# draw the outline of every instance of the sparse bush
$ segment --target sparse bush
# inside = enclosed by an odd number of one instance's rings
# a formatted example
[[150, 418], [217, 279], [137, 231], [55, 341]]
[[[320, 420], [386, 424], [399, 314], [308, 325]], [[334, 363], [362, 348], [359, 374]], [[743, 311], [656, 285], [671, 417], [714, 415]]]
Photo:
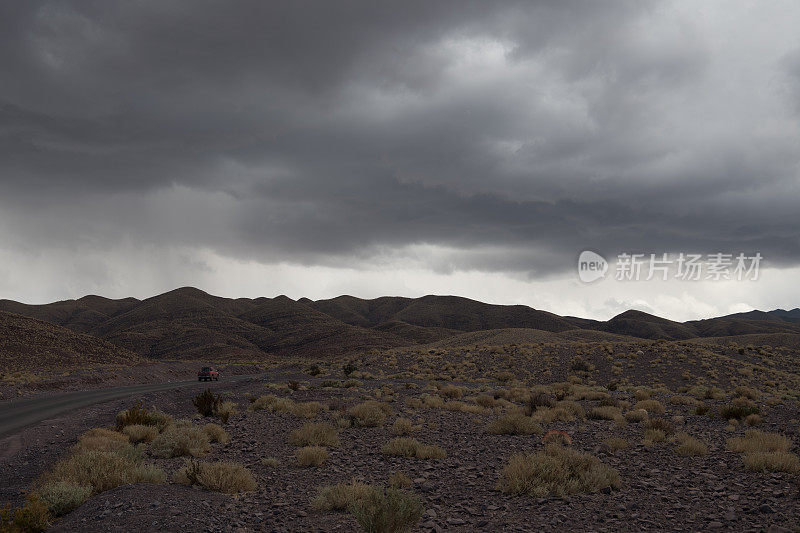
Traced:
[[746, 425], [751, 426], [755, 426], [760, 424], [761, 423], [761, 419], [760, 415], [756, 414], [751, 414], [746, 417], [744, 421]]
[[320, 374], [321, 370], [318, 365], [312, 365], [306, 369], [306, 373], [307, 373], [312, 376], [316, 376]]
[[641, 400], [636, 403], [633, 407], [635, 409], [643, 409], [652, 414], [662, 414], [666, 411], [662, 403], [657, 400], [648, 399], [650, 400]]
[[650, 399], [650, 392], [646, 389], [638, 389], [634, 391], [634, 398], [638, 401], [642, 401]]
[[275, 468], [280, 465], [280, 462], [278, 458], [274, 457], [269, 457], [261, 459], [260, 463], [265, 466], [272, 467], [270, 468]]
[[289, 436], [289, 444], [296, 446], [326, 446], [335, 447], [339, 445], [338, 430], [326, 423], [316, 423], [310, 422], [305, 424], [300, 428], [292, 431]]
[[165, 477], [164, 472], [153, 466], [144, 464], [139, 456], [107, 451], [84, 450], [75, 453], [67, 458], [57, 462], [52, 471], [44, 475], [41, 481], [43, 486], [53, 483], [63, 482], [80, 486], [91, 486], [93, 494], [112, 489], [120, 485], [132, 483], [159, 483], [164, 481]]
[[205, 391], [197, 395], [193, 400], [193, 404], [201, 416], [208, 417], [214, 416], [222, 402], [221, 396], [213, 394], [210, 389], [206, 389]]
[[320, 402], [314, 401], [295, 404], [291, 412], [296, 416], [309, 419], [315, 418], [322, 411], [326, 409]]
[[629, 411], [624, 415], [625, 419], [629, 422], [641, 422], [647, 420], [649, 416], [647, 411], [643, 409], [636, 409]]
[[572, 443], [572, 439], [569, 434], [564, 431], [558, 430], [548, 430], [542, 438], [542, 442], [546, 444], [571, 445]]
[[683, 456], [704, 456], [708, 454], [708, 446], [700, 440], [689, 435], [686, 433], [682, 432], [675, 435], [675, 440], [678, 445], [675, 450], [678, 455]]
[[0, 532], [6, 533], [38, 533], [46, 530], [49, 526], [51, 517], [47, 506], [42, 500], [35, 496], [27, 498], [25, 504], [18, 508], [13, 509], [8, 505], [4, 508], [0, 509]]
[[407, 488], [412, 486], [413, 482], [410, 477], [402, 472], [398, 471], [389, 475], [388, 481], [388, 485], [393, 488]]
[[720, 408], [720, 416], [728, 420], [732, 419], [741, 420], [752, 414], [757, 414], [761, 411], [758, 406], [748, 399], [744, 397], [738, 397], [733, 399], [730, 404]]
[[78, 507], [89, 498], [93, 490], [91, 485], [84, 485], [72, 483], [64, 481], [60, 481], [46, 484], [36, 489], [36, 493], [39, 497], [47, 506], [50, 512], [55, 516], [60, 516], [69, 512]]
[[645, 429], [643, 439], [643, 444], [647, 446], [662, 442], [666, 439], [666, 435], [663, 430], [650, 428], [649, 429]]
[[342, 368], [343, 374], [346, 376], [350, 376], [353, 372], [357, 371], [357, 367], [351, 362], [347, 362], [349, 363], [344, 364]]
[[622, 438], [618, 437], [610, 437], [603, 442], [606, 449], [613, 453], [617, 451], [628, 449], [629, 445], [628, 441]]
[[556, 402], [554, 398], [549, 394], [543, 391], [535, 391], [530, 394], [530, 396], [526, 404], [526, 414], [530, 416], [540, 408], [551, 408], [555, 406]]
[[215, 443], [225, 443], [229, 442], [230, 438], [226, 431], [222, 427], [217, 424], [210, 423], [203, 426], [203, 430], [206, 434], [210, 442]]
[[352, 504], [359, 500], [364, 498], [375, 489], [367, 484], [354, 480], [347, 484], [343, 483], [321, 487], [311, 503], [313, 509], [324, 512], [345, 510]]
[[81, 435], [78, 439], [78, 441], [74, 448], [75, 451], [123, 451], [127, 454], [134, 454], [135, 452], [129, 442], [129, 437], [124, 434], [101, 428], [93, 428]]
[[308, 446], [297, 449], [296, 454], [299, 465], [304, 467], [313, 466], [320, 466], [328, 459], [329, 454], [326, 448], [319, 446]]
[[292, 391], [296, 391], [299, 390], [300, 386], [300, 382], [295, 380], [289, 380], [287, 384], [288, 389]]
[[149, 411], [140, 403], [129, 409], [118, 413], [116, 417], [116, 429], [120, 432], [125, 426], [135, 425], [155, 426], [160, 432], [172, 422], [172, 416], [158, 411]]
[[348, 506], [348, 510], [355, 518], [366, 533], [401, 533], [409, 531], [420, 519], [424, 510], [421, 500], [415, 495], [393, 488], [386, 489], [378, 488], [368, 492], [365, 497], [356, 500]]
[[434, 445], [424, 445], [420, 443], [415, 439], [407, 437], [396, 437], [384, 445], [381, 450], [383, 454], [394, 456], [415, 457], [421, 459], [441, 459], [447, 456], [444, 449]]
[[166, 458], [185, 456], [191, 456], [196, 457], [208, 452], [210, 448], [210, 441], [209, 436], [203, 428], [191, 425], [190, 423], [178, 423], [168, 428], [155, 439], [151, 444], [151, 453], [157, 457]]
[[757, 471], [784, 472], [793, 474], [800, 471], [800, 458], [793, 453], [784, 451], [774, 451], [772, 452], [752, 452], [744, 454], [742, 458], [744, 464], [747, 469]]
[[500, 480], [497, 487], [502, 492], [513, 495], [522, 494], [544, 497], [549, 495], [562, 496], [568, 494], [596, 492], [604, 488], [619, 488], [621, 484], [618, 472], [591, 455], [555, 445], [547, 445], [544, 450], [531, 453], [517, 453], [511, 456], [509, 462], [502, 471]]
[[492, 421], [487, 427], [486, 431], [493, 434], [516, 435], [522, 435], [541, 434], [543, 430], [539, 424], [532, 418], [519, 413], [512, 413], [504, 415], [497, 419]]
[[402, 436], [411, 434], [417, 430], [417, 426], [414, 425], [410, 419], [401, 417], [396, 419], [392, 427], [392, 431], [395, 435]]
[[190, 460], [175, 474], [174, 478], [176, 482], [188, 485], [198, 485], [212, 491], [231, 494], [236, 493], [252, 491], [256, 489], [257, 485], [250, 471], [240, 464], [225, 462], [199, 462], [195, 460]]
[[214, 415], [215, 416], [220, 419], [223, 423], [227, 423], [230, 417], [236, 413], [236, 406], [235, 402], [227, 400], [229, 401], [223, 401], [218, 405]]
[[622, 415], [621, 411], [618, 407], [608, 406], [599, 406], [591, 409], [587, 415], [587, 418], [598, 420], [609, 420], [625, 422], [625, 419]]
[[570, 370], [578, 372], [579, 371], [591, 371], [591, 365], [580, 356], [576, 356], [571, 360], [570, 365]]
[[392, 415], [392, 408], [387, 404], [373, 400], [369, 400], [351, 407], [347, 412], [352, 418], [354, 425], [368, 427], [377, 427], [381, 426], [385, 423], [387, 416]]
[[756, 389], [744, 386], [737, 386], [733, 392], [734, 396], [744, 397], [753, 400], [758, 400], [761, 395], [760, 391], [756, 390]]
[[157, 427], [138, 424], [125, 426], [122, 430], [123, 434], [127, 435], [131, 443], [147, 442], [146, 443], [152, 442], [158, 435], [159, 431]]
[[649, 429], [653, 429], [662, 431], [665, 435], [669, 435], [673, 434], [675, 430], [673, 424], [667, 420], [662, 418], [653, 418], [646, 421], [645, 426]]
[[452, 399], [458, 399], [462, 397], [463, 391], [460, 387], [453, 385], [446, 385], [439, 390], [439, 395], [445, 398]]
[[792, 441], [788, 438], [782, 435], [775, 433], [769, 433], [758, 430], [752, 429], [746, 431], [744, 437], [733, 438], [727, 439], [727, 447], [732, 451], [743, 453], [756, 452], [789, 451], [792, 445]]

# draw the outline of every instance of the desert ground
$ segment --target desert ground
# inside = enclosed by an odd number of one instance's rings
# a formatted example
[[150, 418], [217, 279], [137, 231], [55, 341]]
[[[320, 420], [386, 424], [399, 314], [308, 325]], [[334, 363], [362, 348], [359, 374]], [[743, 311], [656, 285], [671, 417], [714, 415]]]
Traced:
[[343, 360], [297, 359], [274, 365], [258, 377], [230, 383], [178, 388], [99, 403], [29, 427], [0, 442], [5, 531], [24, 531], [338, 531], [684, 531], [688, 530], [797, 531], [800, 526], [800, 429], [796, 356], [793, 348], [684, 341], [588, 341], [523, 343], [508, 332], [483, 338], [502, 344], [460, 343], [380, 350]]

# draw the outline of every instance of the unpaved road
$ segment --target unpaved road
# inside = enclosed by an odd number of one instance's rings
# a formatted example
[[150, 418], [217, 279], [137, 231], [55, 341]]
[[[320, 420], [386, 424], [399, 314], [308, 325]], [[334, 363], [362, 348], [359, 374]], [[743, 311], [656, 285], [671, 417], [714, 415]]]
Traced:
[[195, 380], [154, 384], [148, 384], [82, 391], [13, 400], [0, 403], [0, 439], [12, 435], [26, 427], [73, 410], [97, 403], [126, 397], [137, 394], [198, 386], [214, 388], [219, 385], [258, 379], [264, 374], [234, 376], [223, 378], [221, 382], [199, 382]]

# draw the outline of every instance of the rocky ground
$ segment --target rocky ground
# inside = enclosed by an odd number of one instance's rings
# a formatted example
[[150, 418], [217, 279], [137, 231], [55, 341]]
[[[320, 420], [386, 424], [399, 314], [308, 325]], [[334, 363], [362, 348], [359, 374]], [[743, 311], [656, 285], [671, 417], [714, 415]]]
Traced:
[[[582, 420], [545, 424], [545, 429], [564, 429], [572, 436], [574, 448], [591, 453], [620, 472], [621, 489], [561, 497], [507, 496], [494, 488], [511, 453], [542, 448], [541, 435], [493, 435], [484, 431], [488, 423], [499, 416], [499, 412], [470, 413], [440, 408], [412, 409], [405, 399], [435, 392], [425, 381], [392, 378], [364, 379], [354, 388], [319, 388], [325, 378], [273, 372], [263, 380], [217, 388], [238, 404], [240, 410], [223, 426], [232, 438], [227, 444], [215, 444], [203, 461], [227, 460], [243, 464], [253, 473], [258, 484], [257, 491], [231, 496], [176, 484], [122, 486], [95, 496], [54, 524], [53, 531], [175, 531], [357, 531], [356, 521], [345, 512], [320, 513], [309, 505], [319, 486], [356, 480], [385, 485], [391, 472], [403, 472], [414, 481], [411, 489], [424, 499], [425, 512], [415, 531], [498, 531], [579, 530], [607, 531], [676, 530], [796, 531], [800, 523], [800, 486], [797, 474], [746, 471], [739, 454], [726, 450], [725, 439], [745, 433], [743, 426], [729, 427], [727, 420], [692, 414], [690, 407], [670, 404], [668, 391], [653, 395], [667, 407], [666, 419], [678, 416], [676, 427], [708, 443], [710, 452], [705, 457], [680, 457], [670, 442], [643, 445], [641, 424], [618, 425], [608, 420]], [[111, 425], [117, 412], [141, 400], [178, 418], [191, 418], [195, 412], [191, 400], [196, 391], [174, 390], [92, 406], [60, 419], [46, 421], [0, 443], [0, 467], [3, 473], [0, 501], [18, 504], [32, 481], [65, 454], [79, 435], [90, 428]], [[298, 401], [318, 401], [332, 407], [317, 420], [333, 421], [336, 411], [386, 393], [385, 387], [393, 388], [392, 415], [382, 427], [353, 427], [340, 430], [340, 446], [330, 449], [330, 458], [321, 467], [298, 467], [288, 434], [308, 421], [289, 413], [248, 412], [249, 398], [270, 393]], [[381, 446], [394, 437], [390, 427], [397, 416], [405, 416], [421, 427], [413, 436], [422, 443], [440, 445], [448, 453], [445, 459], [396, 458], [381, 454]], [[759, 429], [783, 433], [793, 439], [795, 453], [800, 443], [796, 400], [786, 400], [766, 408]], [[601, 443], [611, 436], [628, 440], [630, 448], [612, 453]], [[481, 388], [489, 390], [509, 389], [508, 384], [466, 383], [464, 397]], [[147, 459], [171, 474], [183, 464], [183, 459]], [[308, 384], [293, 392], [284, 385], [302, 376]], [[630, 392], [612, 391], [613, 398], [635, 402]], [[278, 458], [278, 466], [267, 466], [261, 461], [269, 457]], [[728, 399], [705, 401], [712, 408]], [[580, 401], [587, 411], [598, 402]]]

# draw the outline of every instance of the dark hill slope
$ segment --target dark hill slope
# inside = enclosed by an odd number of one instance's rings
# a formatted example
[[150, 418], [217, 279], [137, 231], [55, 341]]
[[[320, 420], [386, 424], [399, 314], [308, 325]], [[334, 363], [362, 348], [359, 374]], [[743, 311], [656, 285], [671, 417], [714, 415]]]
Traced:
[[51, 323], [28, 317], [0, 311], [0, 370], [6, 372], [18, 370], [63, 369], [89, 365], [119, 364], [132, 365], [142, 361], [139, 356], [129, 351], [89, 335], [77, 334], [69, 330]]

